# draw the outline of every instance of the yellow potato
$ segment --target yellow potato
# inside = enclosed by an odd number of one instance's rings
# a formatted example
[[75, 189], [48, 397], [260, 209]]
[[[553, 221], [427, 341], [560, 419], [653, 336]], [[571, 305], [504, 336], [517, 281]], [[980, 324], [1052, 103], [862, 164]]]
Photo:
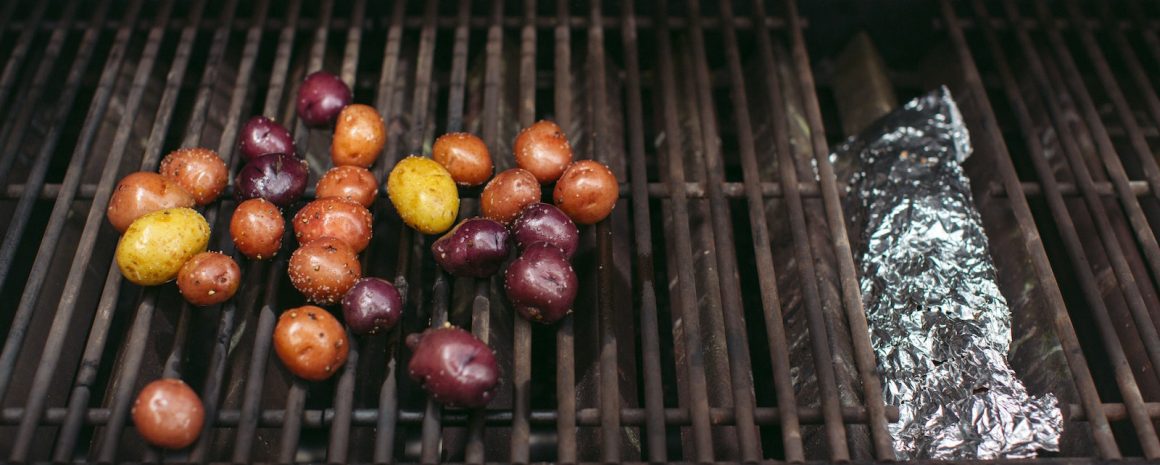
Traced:
[[459, 197], [455, 182], [449, 173], [442, 165], [428, 158], [410, 156], [398, 162], [389, 175], [387, 183], [388, 196], [404, 222], [413, 228], [425, 234], [438, 234], [447, 231], [454, 223], [458, 213]]
[[210, 235], [210, 227], [201, 214], [191, 208], [170, 208], [149, 213], [133, 221], [120, 240], [115, 251], [115, 259], [122, 274], [128, 280], [139, 285], [157, 285], [175, 279], [182, 265], [195, 255], [206, 250]]

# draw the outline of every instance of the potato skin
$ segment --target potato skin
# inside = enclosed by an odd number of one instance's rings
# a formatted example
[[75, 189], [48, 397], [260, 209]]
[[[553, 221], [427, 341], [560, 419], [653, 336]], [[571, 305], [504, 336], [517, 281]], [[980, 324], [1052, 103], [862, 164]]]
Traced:
[[388, 177], [387, 189], [390, 200], [405, 223], [424, 234], [438, 234], [447, 231], [453, 224], [458, 214], [460, 200], [455, 182], [444, 167], [431, 159], [414, 156], [410, 156], [397, 163]]
[[291, 282], [310, 302], [322, 305], [329, 305], [339, 302], [346, 293], [361, 277], [361, 265], [356, 254], [351, 247], [341, 240], [331, 237], [324, 237], [306, 244], [293, 252], [289, 261], [288, 272]]
[[485, 183], [492, 175], [494, 168], [487, 146], [480, 138], [472, 134], [460, 132], [444, 134], [435, 140], [432, 150], [432, 158], [446, 168], [456, 183], [466, 186], [476, 186]]
[[240, 268], [232, 258], [219, 252], [203, 252], [194, 256], [181, 267], [176, 281], [180, 292], [187, 301], [198, 306], [207, 306], [222, 303], [234, 296], [240, 284], [241, 274]]
[[520, 168], [513, 168], [497, 174], [483, 189], [480, 199], [481, 212], [484, 217], [497, 221], [506, 225], [511, 223], [526, 206], [541, 201], [541, 190], [540, 185], [533, 174]]
[[335, 166], [352, 165], [366, 168], [372, 166], [387, 141], [386, 127], [379, 113], [371, 106], [360, 104], [352, 104], [347, 106], [339, 113], [333, 136], [331, 147], [332, 160]]
[[357, 254], [366, 249], [372, 236], [372, 216], [369, 210], [354, 202], [337, 198], [325, 198], [312, 201], [302, 208], [294, 217], [293, 226], [299, 244], [306, 244], [323, 237], [330, 236], [346, 242]]
[[336, 373], [346, 362], [349, 351], [349, 342], [345, 329], [329, 312], [317, 306], [307, 305], [287, 310], [280, 316], [273, 335], [274, 348], [279, 358], [290, 372], [308, 381], [322, 381]]
[[107, 211], [107, 217], [116, 230], [123, 233], [134, 220], [148, 213], [168, 208], [195, 206], [195, 199], [189, 192], [174, 180], [153, 172], [135, 172], [124, 177], [117, 185], [110, 199]]
[[131, 411], [134, 425], [139, 433], [146, 441], [155, 446], [171, 449], [182, 449], [191, 445], [199, 437], [204, 421], [204, 408], [200, 398], [189, 386], [179, 379], [160, 379], [150, 383], [143, 388], [134, 402]]
[[574, 163], [567, 169], [556, 184], [553, 196], [556, 205], [577, 223], [588, 225], [597, 223], [607, 217], [613, 209], [619, 196], [619, 188], [617, 178], [607, 166], [593, 160], [583, 160]]
[[572, 149], [563, 131], [556, 123], [546, 120], [541, 120], [522, 130], [515, 140], [513, 147], [515, 161], [519, 167], [532, 173], [540, 183], [546, 184], [557, 180], [572, 161], [573, 157]]
[[281, 247], [282, 239], [285, 229], [285, 221], [278, 207], [272, 203], [262, 198], [255, 198], [241, 202], [234, 211], [230, 224], [230, 234], [238, 251], [249, 258], [258, 260], [269, 259], [276, 255]]
[[335, 167], [329, 170], [321, 177], [316, 185], [316, 195], [318, 199], [333, 197], [354, 201], [367, 208], [371, 207], [378, 193], [378, 182], [373, 173], [365, 168], [349, 165]]
[[115, 259], [124, 277], [135, 284], [146, 286], [162, 284], [174, 279], [183, 265], [195, 255], [206, 250], [210, 234], [210, 227], [202, 215], [189, 208], [171, 208], [150, 213], [139, 218], [130, 225], [118, 243], [115, 253]]
[[229, 175], [227, 166], [217, 153], [209, 149], [198, 147], [178, 149], [168, 154], [160, 163], [160, 174], [174, 180], [191, 194], [198, 205], [205, 205], [217, 199], [228, 183]]

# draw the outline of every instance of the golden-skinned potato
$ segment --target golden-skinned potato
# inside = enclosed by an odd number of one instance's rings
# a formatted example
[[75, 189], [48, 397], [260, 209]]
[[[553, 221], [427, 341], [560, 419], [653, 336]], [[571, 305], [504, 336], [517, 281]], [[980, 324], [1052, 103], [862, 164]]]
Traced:
[[127, 229], [117, 245], [115, 259], [124, 277], [135, 284], [147, 286], [162, 284], [176, 278], [181, 268], [190, 258], [207, 249], [211, 229], [203, 216], [191, 208], [172, 208], [149, 213], [135, 220]]
[[454, 223], [457, 217], [460, 201], [455, 181], [444, 167], [431, 159], [414, 156], [410, 156], [398, 162], [389, 175], [387, 183], [388, 196], [404, 222], [413, 228], [425, 234], [438, 234], [447, 231]]

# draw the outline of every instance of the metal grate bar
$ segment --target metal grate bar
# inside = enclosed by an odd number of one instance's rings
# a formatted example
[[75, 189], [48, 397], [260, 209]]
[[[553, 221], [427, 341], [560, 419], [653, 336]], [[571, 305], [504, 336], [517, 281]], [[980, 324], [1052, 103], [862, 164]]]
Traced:
[[[1049, 302], [1047, 307], [1055, 313], [1053, 322], [1085, 411], [1089, 416], [1092, 435], [1101, 456], [1107, 459], [1117, 459], [1121, 456], [1106, 416], [1103, 412], [1095, 384], [1066, 308], [1028, 204], [1017, 176], [1006, 144], [998, 133], [991, 131], [984, 131], [988, 137], [981, 140], [989, 141], [1014, 213], [1022, 233], [1027, 251], [1031, 254], [1032, 263], [1039, 284]], [[941, 0], [941, 9], [964, 72], [969, 92], [980, 107], [985, 128], [996, 128], [995, 114], [985, 91], [977, 68], [951, 4], [948, 0]], [[991, 50], [1002, 50], [992, 46]]]
[[[611, 226], [613, 215], [595, 224], [596, 246], [598, 256], [597, 279], [598, 324], [599, 328], [599, 407], [602, 415], [601, 428], [602, 460], [608, 463], [622, 460], [620, 450], [621, 420], [617, 414], [620, 410], [619, 373], [617, 360], [618, 352], [618, 341], [615, 331], [613, 286], [612, 235]], [[611, 142], [608, 137], [608, 119], [602, 116], [609, 114], [606, 75], [606, 63], [603, 27], [597, 19], [602, 17], [600, 1], [593, 1], [590, 12], [593, 26], [588, 29], [588, 58], [591, 68], [587, 81], [591, 99], [590, 126], [591, 142], [589, 146], [591, 152], [587, 156], [608, 165], [610, 161], [607, 156]]]
[[668, 176], [677, 258], [675, 273], [679, 290], [680, 315], [683, 332], [689, 383], [689, 394], [685, 400], [693, 413], [693, 449], [689, 455], [695, 455], [697, 462], [709, 462], [713, 460], [713, 445], [710, 429], [708, 397], [699, 316], [695, 306], [697, 301], [696, 283], [690, 266], [685, 265], [693, 263], [692, 244], [686, 198], [684, 190], [685, 177], [684, 168], [676, 141], [679, 134], [675, 74], [669, 28], [663, 15], [668, 11], [667, 1], [660, 1], [657, 6], [657, 38], [660, 50], [658, 60], [661, 85], [664, 133], [672, 135], [666, 138], [665, 147], [669, 171]]
[[[15, 123], [0, 128], [0, 147], [4, 147], [4, 152], [0, 156], [0, 182], [7, 181], [12, 167], [18, 154], [18, 150], [45, 88], [50, 81], [49, 77], [58, 60], [69, 31], [69, 27], [74, 21], [79, 2], [69, 2], [64, 8], [61, 20], [66, 27], [53, 31], [40, 62], [26, 91], [22, 93], [15, 106], [20, 112], [15, 119]], [[34, 34], [22, 35], [20, 41], [5, 67], [4, 73], [0, 80], [0, 103], [4, 103], [17, 82], [19, 68], [26, 58]], [[0, 284], [4, 283], [9, 265], [0, 267]], [[35, 14], [39, 17], [43, 15], [45, 9], [43, 3]], [[95, 31], [99, 28], [87, 28], [86, 31]]]
[[[498, 114], [502, 69], [503, 32], [500, 22], [503, 17], [504, 0], [495, 0], [492, 5], [490, 25], [487, 32], [487, 39], [485, 51], [485, 69], [483, 105], [482, 138], [491, 153], [497, 154], [498, 124]], [[476, 296], [472, 310], [472, 334], [485, 343], [489, 342], [491, 302], [481, 297], [490, 293], [484, 289], [487, 281], [479, 280], [476, 289]], [[468, 440], [465, 456], [467, 463], [484, 463], [484, 451], [485, 425], [483, 411], [480, 409], [473, 412], [471, 421], [468, 428]]]
[[[1160, 125], [1160, 101], [1139, 58], [1122, 31], [1118, 30], [1108, 31], [1115, 46], [1119, 51], [1119, 55], [1125, 67], [1135, 83], [1136, 96], [1142, 99], [1145, 104], [1148, 114], [1151, 118], [1152, 125]], [[1104, 16], [1106, 20], [1110, 13], [1104, 10]]]
[[[532, 332], [531, 323], [516, 312], [512, 312], [513, 326], [513, 370], [512, 383], [513, 395], [512, 399], [513, 419], [511, 427], [510, 459], [512, 463], [527, 463], [529, 459], [530, 425], [528, 418], [530, 407]], [[519, 91], [517, 107], [519, 127], [527, 127], [534, 123], [536, 116], [535, 87], [535, 74], [536, 31], [532, 24], [536, 16], [535, 0], [524, 0], [524, 25], [521, 30], [519, 74]], [[508, 154], [496, 154], [504, 157]]]
[[[350, 437], [351, 417], [354, 406], [355, 384], [362, 341], [354, 336], [348, 329], [347, 336], [349, 343], [347, 360], [336, 387], [333, 400], [337, 416], [331, 427], [327, 452], [327, 461], [331, 463], [343, 463], [347, 461], [351, 444]], [[352, 21], [348, 30], [342, 65], [341, 78], [353, 91], [356, 85], [356, 72], [359, 59], [359, 47], [362, 35], [361, 24], [365, 21], [366, 0], [356, 0], [351, 13]], [[361, 265], [365, 276], [373, 276], [371, 254], [366, 252], [361, 258]]]
[[[1041, 87], [1050, 118], [1055, 126], [1073, 174], [1078, 179], [1085, 201], [1129, 308], [1136, 322], [1149, 357], [1154, 364], [1160, 361], [1160, 341], [1115, 235], [1111, 228], [1104, 206], [1093, 194], [1089, 186], [1091, 179], [1070, 128], [1065, 121], [1060, 105], [1052, 90], [1052, 82], [1059, 84], [1058, 75], [1053, 77], [1048, 74], [1052, 67], [1046, 66], [1036, 53], [1028, 35], [1023, 31], [1017, 31], [1016, 36], [1035, 80]], [[1097, 316], [1106, 345], [1110, 346], [1109, 355], [1116, 366], [1117, 376], [1125, 402], [1134, 407], [1142, 406], [1143, 400], [1112, 325], [1113, 321], [1103, 315], [1106, 310], [1077, 232], [1060, 196], [1048, 196], [1054, 215], [1061, 223], [1060, 228], [1081, 277], [1082, 285]], [[1133, 422], [1146, 457], [1153, 458], [1160, 454], [1160, 444], [1154, 428], [1141, 408], [1134, 411]], [[1054, 176], [1040, 150], [1032, 150], [1031, 154], [1045, 188], [1050, 189]], [[1020, 106], [1022, 98], [1013, 79], [1005, 79], [1010, 100]], [[1014, 5], [1009, 3], [1005, 5], [1008, 17], [1017, 18], [1018, 14]], [[1034, 139], [1033, 125], [1023, 128], [1028, 139]], [[977, 5], [981, 16], [986, 14], [981, 5]], [[1011, 77], [1009, 69], [1004, 77]]]
[[[721, 294], [726, 346], [729, 362], [733, 404], [738, 421], [736, 430], [741, 460], [747, 462], [760, 460], [757, 429], [752, 417], [755, 406], [750, 359], [741, 298], [741, 291], [730, 209], [720, 185], [725, 179], [722, 156], [710, 81], [708, 60], [706, 56], [700, 7], [698, 1], [689, 1], [690, 29], [694, 69], [693, 77], [697, 84], [697, 98], [705, 152], [703, 158], [705, 166], [715, 242], [718, 249], [716, 260], [722, 283]], [[737, 55], [739, 51], [727, 43], [725, 55]], [[734, 101], [734, 108], [744, 107], [746, 101]], [[761, 279], [772, 280], [773, 276], [763, 275]], [[747, 149], [742, 142], [742, 152]], [[740, 119], [738, 125], [746, 125]]]
[[[1040, 66], [1038, 56], [1031, 60], [1031, 68], [1036, 77], [1046, 77], [1056, 83], [1066, 82], [1071, 93], [1080, 104], [1084, 116], [1098, 147], [1097, 151], [1116, 187], [1138, 240], [1153, 271], [1160, 272], [1160, 248], [1136, 197], [1132, 195], [1127, 185], [1127, 176], [1078, 73], [1076, 66], [1057, 31], [1049, 28], [1048, 37], [1067, 75], [1061, 79], [1059, 67], [1052, 63], [1048, 66]], [[1061, 138], [1065, 149], [1071, 144], [1072, 150], [1065, 150], [1086, 202], [1094, 217], [1098, 232], [1104, 242], [1114, 272], [1131, 310], [1146, 351], [1154, 364], [1160, 363], [1160, 336], [1145, 304], [1139, 286], [1110, 223], [1106, 220], [1106, 210], [1103, 202], [1094, 191], [1092, 176], [1083, 160], [1071, 131], [1062, 131]], [[1062, 118], [1058, 116], [1055, 120], [1059, 129], [1064, 128]], [[1134, 121], [1123, 120], [1125, 127], [1134, 128]], [[1060, 107], [1049, 100], [1048, 105], [1049, 110]], [[1151, 152], [1147, 151], [1146, 159], [1153, 162]], [[1037, 73], [1044, 68], [1048, 71], [1046, 76]], [[1017, 12], [1012, 4], [1008, 14]], [[1047, 15], [1047, 10], [1040, 10], [1041, 15]], [[1035, 50], [1025, 48], [1025, 54]]]
[[[222, 306], [212, 355], [210, 359], [208, 372], [201, 397], [204, 405], [206, 418], [202, 433], [190, 456], [192, 462], [205, 462], [214, 437], [212, 425], [216, 417], [228, 360], [229, 341], [233, 333], [236, 322], [237, 309], [253, 310], [257, 305], [258, 293], [261, 288], [261, 277], [267, 273], [265, 262], [250, 262], [246, 267], [246, 280], [235, 300]], [[243, 106], [248, 95], [250, 81], [259, 52], [262, 29], [266, 23], [269, 7], [269, 0], [264, 0], [258, 3], [247, 34], [245, 45], [232, 92], [225, 125], [218, 144], [218, 154], [225, 159], [232, 172], [242, 161], [243, 157], [235, 157], [235, 140]], [[227, 242], [223, 248], [223, 253], [229, 253], [233, 242]]]
[[[1047, 192], [1049, 205], [1063, 236], [1070, 257], [1080, 277], [1081, 288], [1094, 315], [1106, 350], [1115, 368], [1117, 383], [1126, 403], [1134, 407], [1142, 406], [1143, 401], [1127, 363], [1122, 347], [1118, 344], [1115, 330], [1099, 291], [1095, 286], [1096, 281], [1081, 244], [1073, 222], [1060, 196], [1051, 194], [1054, 188], [1054, 175], [1043, 156], [1043, 149], [1034, 134], [1034, 127], [1028, 110], [1020, 94], [1014, 77], [1011, 72], [997, 38], [992, 30], [984, 27], [985, 38], [993, 54], [996, 65], [1004, 82], [1004, 86], [1020, 124], [1026, 134], [1025, 138], [1037, 171]], [[1148, 435], [1155, 442], [1155, 433], [1145, 433], [1152, 430], [1152, 425], [1147, 419], [1136, 416], [1133, 421], [1145, 450]], [[974, 5], [980, 17], [988, 17], [984, 5], [978, 2]], [[1035, 56], [1029, 56], [1032, 66], [1039, 65], [1040, 73], [1043, 67], [1035, 61]], [[1045, 97], [1048, 105], [1055, 106], [1055, 102], [1049, 97]], [[1070, 158], [1075, 148], [1066, 148]], [[1058, 113], [1058, 107], [1050, 113]]]
[[[311, 428], [325, 428], [333, 425], [338, 415], [334, 408], [319, 409], [315, 408], [302, 411], [302, 425]], [[659, 417], [670, 426], [689, 426], [692, 420], [688, 409], [669, 408], [661, 410]], [[625, 426], [644, 426], [649, 421], [647, 408], [621, 408], [619, 415]], [[781, 409], [773, 407], [757, 407], [754, 416], [756, 423], [763, 426], [780, 424]], [[287, 412], [282, 409], [264, 409], [259, 416], [259, 425], [265, 427], [280, 427], [286, 420]], [[600, 427], [603, 415], [599, 408], [584, 408], [577, 411], [577, 425], [588, 427]], [[359, 408], [352, 411], [352, 424], [374, 426], [380, 417], [378, 408]], [[735, 425], [736, 416], [732, 408], [719, 407], [710, 409], [711, 424], [721, 426]], [[95, 425], [108, 424], [111, 414], [108, 408], [89, 408], [80, 410], [85, 422]], [[512, 410], [488, 409], [483, 417], [487, 425], [508, 426], [513, 418]], [[863, 407], [844, 406], [842, 410], [843, 421], [849, 424], [866, 424], [869, 416]], [[533, 425], [554, 425], [560, 416], [553, 410], [533, 409], [528, 418]], [[451, 410], [443, 413], [442, 419], [444, 426], [465, 426], [471, 421], [471, 412]], [[219, 413], [214, 427], [236, 427], [241, 419], [241, 411], [234, 409], [223, 409]], [[813, 407], [798, 407], [802, 424], [822, 424], [824, 419], [821, 410]], [[403, 410], [396, 416], [400, 422], [407, 425], [420, 425], [426, 416], [425, 410]], [[41, 421], [46, 425], [56, 425], [64, 421], [68, 410], [61, 408], [47, 408]], [[14, 424], [22, 417], [24, 409], [16, 407], [0, 410], [0, 424]], [[1112, 418], [1125, 419], [1125, 406], [1117, 403], [1106, 403], [1103, 408]], [[1160, 402], [1149, 402], [1144, 405], [1150, 416], [1160, 418]], [[887, 420], [897, 420], [898, 408], [888, 406], [886, 414]], [[1078, 406], [1071, 406], [1071, 411], [1086, 418]]]
[[[114, 82], [124, 60], [125, 51], [130, 38], [128, 27], [118, 31], [113, 48], [102, 72], [97, 93], [86, 115], [86, 124], [69, 164], [65, 180], [66, 192], [75, 192], [100, 120], [108, 108]], [[91, 29], [85, 33], [85, 43], [80, 52], [81, 57], [70, 70], [63, 101], [58, 103], [55, 121], [29, 178], [33, 185], [42, 184], [47, 173], [47, 166], [59, 141], [61, 128], [74, 102], [75, 96], [95, 47], [97, 30]], [[26, 404], [28, 414], [22, 419], [10, 459], [23, 462], [27, 454], [46, 400], [48, 388], [60, 351], [46, 351], [38, 368]], [[41, 258], [38, 273], [30, 277], [30, 285], [26, 287], [27, 306], [29, 312], [38, 295], [47, 272], [48, 260], [59, 242], [52, 237], [44, 237], [37, 256]], [[31, 212], [34, 197], [29, 190], [21, 199], [14, 214], [17, 219], [10, 227], [4, 246], [14, 252]], [[65, 195], [58, 198], [53, 208], [55, 221], [46, 228], [45, 235], [60, 237], [67, 211], [71, 208], [71, 196]], [[59, 347], [66, 333], [66, 326], [59, 321], [71, 318], [71, 311], [58, 312], [47, 342], [47, 347]], [[129, 6], [126, 17], [135, 22], [140, 9], [140, 1]], [[108, 3], [101, 5], [99, 15], [107, 14]]]
[[[743, 182], [723, 182], [720, 187], [725, 198], [736, 199], [747, 198], [746, 187]], [[785, 190], [780, 182], [766, 182], [757, 183], [763, 198], [785, 198]], [[705, 183], [697, 181], [686, 181], [686, 195], [688, 199], [702, 199], [707, 197], [707, 187]], [[650, 182], [645, 184], [647, 197], [657, 199], [668, 199], [669, 195], [667, 183]], [[61, 195], [61, 183], [47, 183], [41, 189], [37, 199], [44, 200], [53, 200]], [[798, 181], [798, 191], [802, 198], [819, 198], [821, 194], [817, 183], [804, 182]], [[1138, 197], [1153, 196], [1152, 191], [1146, 181], [1131, 180], [1127, 183], [1132, 194]], [[96, 198], [98, 184], [81, 184], [73, 200], [92, 200]], [[0, 200], [9, 200], [18, 199], [25, 192], [25, 185], [17, 183], [9, 185], [0, 195]], [[1094, 192], [1103, 197], [1110, 197], [1118, 195], [1110, 182], [1098, 181], [1093, 183]], [[1021, 182], [1022, 189], [1027, 197], [1041, 197], [1045, 194], [1039, 183], [1031, 181]], [[1068, 182], [1057, 182], [1060, 194], [1066, 197], [1076, 197], [1082, 194], [1076, 184]], [[1008, 195], [1006, 191], [997, 186], [982, 195], [1005, 199]], [[621, 198], [630, 198], [631, 183], [621, 183]], [[312, 186], [307, 188], [303, 198], [308, 200], [316, 197]], [[228, 187], [222, 193], [223, 198], [233, 195], [233, 187]], [[845, 186], [839, 185], [839, 197], [846, 197]], [[469, 195], [473, 191], [465, 189], [461, 196]], [[387, 195], [380, 192], [380, 197]]]
[[[279, 445], [279, 461], [286, 463], [294, 462], [298, 448], [301, 431], [301, 413], [305, 407], [308, 382], [292, 375], [290, 382], [290, 387], [286, 399], [286, 411], [298, 413], [290, 417], [290, 421], [283, 425]], [[308, 59], [307, 72], [322, 68], [322, 64], [326, 47], [329, 24], [332, 18], [334, 4], [334, 0], [328, 0], [321, 4], [320, 20], [314, 32]], [[296, 120], [294, 124], [295, 129], [294, 136], [298, 147], [303, 147], [303, 151], [308, 147], [312, 134], [306, 127], [301, 118], [296, 118], [296, 115], [290, 115], [283, 119], [288, 123], [292, 119]], [[290, 95], [296, 95], [296, 89], [292, 87]], [[283, 309], [279, 308], [276, 312], [280, 315]], [[302, 155], [309, 157], [306, 153]]]
[[[381, 186], [385, 178], [389, 164], [388, 157], [397, 157], [396, 148], [398, 136], [391, 129], [401, 106], [400, 98], [395, 97], [396, 89], [399, 85], [397, 78], [402, 37], [402, 20], [405, 13], [405, 2], [397, 2], [393, 10], [376, 97], [376, 108], [386, 112], [385, 120], [388, 124], [388, 146], [375, 167], [374, 172]], [[401, 335], [401, 329], [395, 329], [388, 337], [388, 341], [392, 340], [396, 341], [393, 355], [388, 347], [386, 374], [380, 388], [379, 403], [379, 417], [376, 430], [374, 460], [379, 463], [393, 462], [399, 408], [398, 403], [398, 363], [397, 356]], [[395, 285], [399, 287], [400, 295], [406, 296], [405, 262], [409, 259], [406, 246], [401, 245], [410, 241], [410, 231], [404, 227], [400, 234], [400, 255], [396, 265]], [[380, 206], [377, 213], [383, 214]]]
[[[246, 461], [251, 453], [257, 426], [257, 420], [265, 378], [265, 369], [269, 356], [272, 334], [277, 317], [277, 284], [286, 271], [289, 239], [293, 237], [288, 230], [282, 241], [282, 250], [269, 268], [266, 278], [265, 297], [259, 310], [258, 322], [254, 332], [254, 343], [246, 376], [242, 401], [242, 420], [237, 429], [232, 456], [234, 462]], [[271, 78], [266, 95], [262, 114], [271, 117], [276, 117], [279, 103], [282, 99], [295, 31], [293, 27], [300, 15], [302, 0], [293, 0], [288, 7], [286, 24], [280, 31], [275, 59], [271, 71]]]
[[[0, 76], [0, 106], [7, 105], [17, 82], [20, 70], [27, 56], [35, 36], [35, 28], [29, 28], [22, 31], [16, 42]], [[0, 157], [0, 180], [6, 180], [9, 171], [14, 157]], [[31, 21], [40, 22], [48, 6], [48, 2], [41, 2], [32, 14]], [[72, 11], [76, 8], [75, 4], [70, 4], [62, 18], [63, 24], [68, 25], [74, 21]], [[48, 66], [55, 59], [49, 59], [47, 55], [42, 61], [41, 66]], [[6, 131], [0, 130], [0, 141], [6, 140], [8, 136]], [[64, 31], [53, 30], [54, 38], [58, 34], [64, 35]], [[0, 278], [0, 285], [5, 281]], [[28, 94], [22, 94], [26, 99]], [[53, 40], [50, 39], [50, 47]], [[14, 124], [20, 124], [19, 120]], [[51, 47], [47, 51], [52, 51]]]
[[[780, 423], [786, 460], [790, 462], [804, 461], [804, 455], [795, 395], [792, 382], [781, 303], [777, 288], [776, 272], [769, 244], [771, 239], [767, 227], [764, 204], [760, 194], [757, 159], [743, 76], [737, 44], [736, 34], [733, 28], [726, 26], [724, 30], [728, 64], [732, 81], [732, 99], [734, 103], [742, 154], [742, 162], [754, 245], [757, 255], [758, 272], [762, 276], [761, 289], [765, 309], [763, 313], [769, 342], [777, 402], [784, 412]], [[798, 186], [790, 155], [781, 95], [768, 32], [763, 29], [758, 31], [758, 43], [771, 98], [769, 110], [773, 118], [777, 154], [781, 155], [779, 162], [784, 180], [790, 180], [788, 186]], [[804, 222], [800, 193], [792, 187], [787, 190], [792, 219], [800, 224]], [[721, 3], [722, 16], [727, 25], [733, 15], [732, 1], [727, 0]], [[795, 237], [795, 246], [799, 256], [808, 256], [810, 252], [804, 238]], [[761, 22], [765, 15], [763, 2], [754, 3], [756, 21]], [[812, 267], [812, 258], [802, 262], [799, 257], [799, 263]]]
[[660, 353], [659, 329], [651, 231], [651, 216], [647, 190], [648, 180], [644, 140], [642, 97], [638, 42], [636, 27], [635, 4], [630, 0], [623, 4], [624, 25], [622, 29], [626, 67], [626, 99], [629, 145], [633, 227], [636, 252], [636, 287], [641, 291], [640, 302], [641, 348], [643, 368], [648, 460], [656, 462], [667, 462], [667, 451], [665, 433], [664, 402]]
[[[425, 2], [424, 25], [420, 35], [420, 42], [416, 63], [415, 92], [412, 105], [411, 125], [407, 150], [411, 153], [423, 154], [430, 98], [432, 93], [432, 79], [436, 30], [434, 26], [438, 6], [436, 1]], [[422, 427], [421, 462], [427, 464], [439, 462], [442, 426], [439, 418], [443, 408], [429, 397], [426, 403], [426, 413]], [[445, 273], [437, 270], [432, 292], [433, 300], [430, 327], [439, 327], [448, 321], [447, 311], [449, 290]], [[421, 266], [419, 262], [427, 257], [422, 235], [416, 234], [413, 237], [416, 247], [420, 247], [415, 256], [419, 258], [414, 265], [416, 269], [416, 284], [421, 278]], [[424, 303], [420, 298], [413, 302], [415, 309], [421, 309]], [[423, 286], [415, 286], [414, 291], [418, 291]]]
[[[577, 460], [576, 392], [575, 385], [574, 317], [568, 314], [559, 323], [556, 333], [557, 356], [556, 360], [557, 410], [558, 415], [557, 430], [557, 461], [564, 463], [571, 463]], [[569, 2], [565, 0], [558, 0], [556, 4], [556, 27], [554, 33], [554, 76], [555, 80], [554, 111], [557, 124], [564, 128], [572, 128], [572, 107], [571, 36]]]

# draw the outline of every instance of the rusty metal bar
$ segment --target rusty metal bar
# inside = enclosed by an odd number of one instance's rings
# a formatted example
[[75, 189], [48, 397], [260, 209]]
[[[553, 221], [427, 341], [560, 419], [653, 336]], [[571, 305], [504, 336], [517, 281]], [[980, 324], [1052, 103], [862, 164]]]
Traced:
[[[1089, 421], [1095, 443], [1102, 457], [1109, 459], [1118, 459], [1121, 455], [1107, 418], [1104, 414], [1095, 384], [1069, 316], [1048, 258], [1045, 251], [1006, 144], [1000, 135], [992, 129], [984, 132], [987, 137], [975, 139], [988, 143], [993, 151], [1003, 183], [1011, 204], [1040, 286], [1049, 302], [1048, 308], [1054, 312], [1053, 322], [1085, 411], [1098, 413], [1091, 415]], [[982, 84], [982, 80], [951, 4], [948, 0], [942, 0], [940, 6], [963, 70], [970, 95], [980, 107], [985, 128], [998, 128], [993, 109]], [[996, 48], [998, 41], [992, 41], [991, 50], [1002, 50]]]
[[693, 454], [698, 462], [708, 462], [713, 460], [713, 445], [710, 428], [708, 397], [699, 316], [696, 308], [697, 296], [696, 283], [690, 266], [693, 262], [691, 237], [685, 192], [685, 174], [676, 135], [680, 133], [677, 104], [677, 89], [674, 80], [675, 72], [669, 27], [664, 16], [668, 10], [667, 2], [663, 0], [657, 4], [657, 36], [659, 52], [659, 68], [664, 132], [673, 136], [665, 138], [665, 151], [669, 167], [668, 177], [678, 264], [673, 265], [678, 282], [680, 307], [679, 312], [683, 329], [687, 369], [689, 373], [689, 407], [693, 413]]
[[[573, 315], [567, 315], [559, 322], [556, 334], [557, 353], [556, 362], [557, 410], [558, 417], [557, 428], [557, 460], [562, 463], [574, 463], [577, 458], [577, 439], [574, 342], [573, 333]], [[571, 59], [571, 37], [569, 0], [558, 0], [556, 4], [557, 14], [554, 34], [555, 48], [554, 76], [555, 80], [554, 106], [556, 121], [562, 128], [572, 128]]]

